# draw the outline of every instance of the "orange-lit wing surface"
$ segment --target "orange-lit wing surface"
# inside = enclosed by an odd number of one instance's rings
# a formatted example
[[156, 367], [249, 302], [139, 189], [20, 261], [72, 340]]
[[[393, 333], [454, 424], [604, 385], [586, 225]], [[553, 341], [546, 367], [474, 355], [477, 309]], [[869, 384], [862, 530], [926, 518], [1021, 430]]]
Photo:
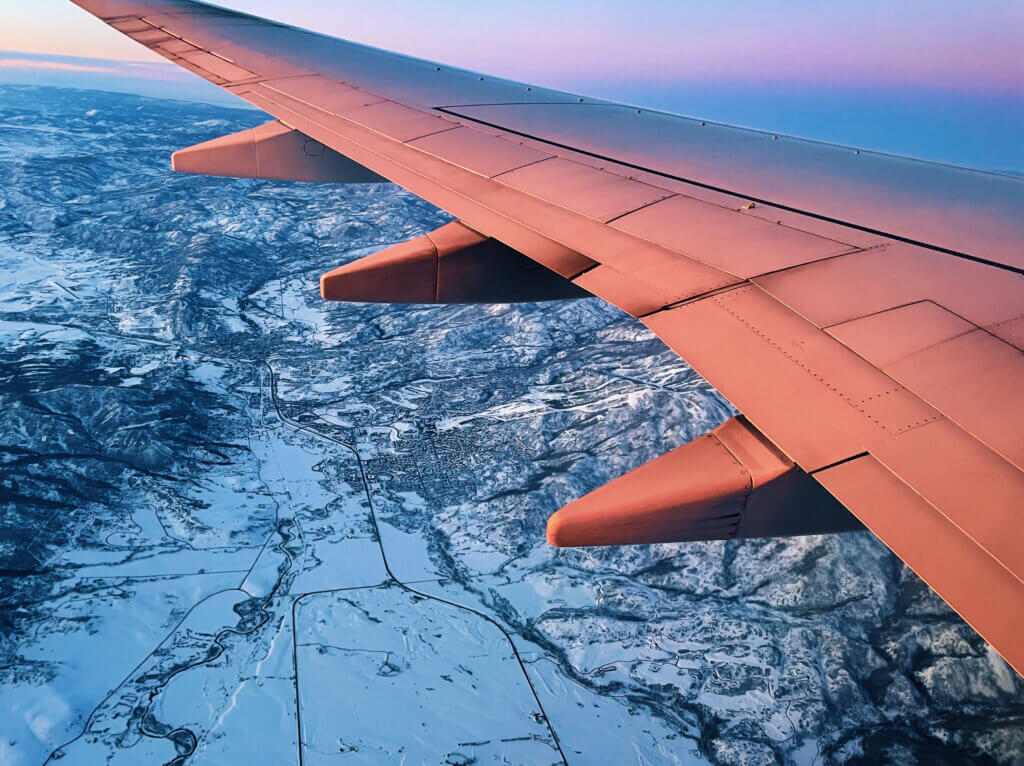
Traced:
[[[531, 259], [645, 322], [747, 417], [710, 441], [622, 479], [624, 488], [687, 481], [686, 460], [724, 473], [676, 491], [606, 491], [582, 499], [553, 517], [548, 537], [601, 542], [643, 542], [652, 535], [682, 539], [735, 536], [741, 530], [813, 529], [810, 513], [778, 520], [779, 486], [823, 487], [895, 551], [1019, 671], [1024, 667], [1024, 278], [1024, 181], [1007, 175], [968, 170], [747, 130], [589, 99], [401, 56], [186, 0], [74, 0], [77, 4], [151, 49], [266, 111], [283, 123], [245, 139], [247, 147], [266, 133], [282, 144], [315, 141], [356, 163], [330, 172], [388, 178], [458, 217], [475, 247], [490, 241]], [[308, 178], [310, 160], [275, 157], [274, 177]], [[436, 298], [439, 250], [432, 244], [409, 262], [429, 272]], [[633, 517], [607, 505], [632, 498], [645, 504]], [[398, 269], [406, 261], [391, 253], [380, 261]], [[209, 146], [187, 156], [201, 166]], [[743, 517], [756, 501], [762, 516]], [[829, 529], [850, 528], [836, 516]]]

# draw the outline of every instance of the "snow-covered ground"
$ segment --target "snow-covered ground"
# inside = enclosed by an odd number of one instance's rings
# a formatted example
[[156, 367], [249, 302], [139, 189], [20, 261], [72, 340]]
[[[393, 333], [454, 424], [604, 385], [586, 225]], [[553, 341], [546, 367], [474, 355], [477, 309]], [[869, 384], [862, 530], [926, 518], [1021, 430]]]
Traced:
[[509, 763], [644, 763], [1019, 762], [1024, 748], [1024, 684], [975, 634], [871, 535], [584, 550], [554, 550], [544, 543], [544, 521], [559, 506], [710, 428], [732, 414], [720, 397], [639, 324], [596, 299], [555, 304], [425, 307], [323, 304], [316, 291], [321, 271], [443, 224], [446, 215], [392, 186], [335, 187], [177, 176], [167, 166], [172, 150], [262, 121], [251, 112], [96, 92], [0, 85], [0, 764], [132, 764]]

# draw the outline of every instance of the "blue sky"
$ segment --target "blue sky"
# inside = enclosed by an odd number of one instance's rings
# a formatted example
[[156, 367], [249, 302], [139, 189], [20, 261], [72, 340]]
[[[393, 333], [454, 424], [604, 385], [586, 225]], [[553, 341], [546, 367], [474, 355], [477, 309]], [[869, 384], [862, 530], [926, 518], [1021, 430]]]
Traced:
[[[221, 0], [220, 4], [370, 44], [502, 76], [711, 119], [967, 165], [1024, 172], [1024, 55], [1024, 3], [1019, 0], [928, 0], [837, 2], [799, 0], [704, 2], [648, 0], [644, 2], [464, 0], [354, 2], [350, 0]], [[223, 97], [164, 67], [131, 67], [127, 78], [117, 71], [75, 70], [74, 66], [118, 70], [107, 63], [52, 58], [53, 54], [156, 63], [158, 57], [101, 24], [65, 0], [35, 0], [4, 9], [0, 50], [15, 51], [0, 58], [0, 81], [37, 81], [125, 89], [223, 101]], [[66, 64], [64, 69], [40, 69], [41, 59]]]

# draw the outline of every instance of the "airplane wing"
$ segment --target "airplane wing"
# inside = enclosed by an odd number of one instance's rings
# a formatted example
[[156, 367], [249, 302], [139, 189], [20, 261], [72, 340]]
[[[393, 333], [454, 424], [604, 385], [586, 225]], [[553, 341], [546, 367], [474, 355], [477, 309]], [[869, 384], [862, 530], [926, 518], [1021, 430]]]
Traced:
[[591, 99], [410, 58], [188, 0], [73, 0], [116, 29], [277, 118], [268, 125], [184, 150], [173, 157], [177, 170], [320, 181], [392, 180], [459, 219], [434, 233], [325, 274], [320, 283], [325, 298], [419, 302], [551, 299], [593, 293], [641, 320], [744, 413], [707, 435], [625, 475], [554, 514], [547, 538], [560, 546], [803, 534], [868, 526], [1021, 673], [1024, 665], [1024, 180], [1005, 174], [971, 170], [739, 128]]

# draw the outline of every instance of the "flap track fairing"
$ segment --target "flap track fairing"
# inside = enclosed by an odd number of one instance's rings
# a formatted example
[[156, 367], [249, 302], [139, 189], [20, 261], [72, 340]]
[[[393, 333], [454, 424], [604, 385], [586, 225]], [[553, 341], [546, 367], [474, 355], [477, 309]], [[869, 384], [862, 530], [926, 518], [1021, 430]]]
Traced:
[[327, 300], [405, 303], [504, 303], [590, 297], [589, 293], [565, 278], [500, 242], [482, 235], [457, 220], [430, 233], [393, 246], [323, 274], [320, 281], [322, 297]]
[[810, 476], [794, 464], [742, 416], [731, 419], [709, 433], [627, 473], [557, 511], [547, 522], [547, 541], [559, 547], [636, 544], [820, 534], [864, 529], [860, 522]]
[[187, 173], [220, 176], [301, 181], [324, 183], [373, 183], [387, 180], [334, 150], [278, 121], [273, 121], [263, 125], [211, 140], [175, 152], [172, 156], [172, 168], [176, 171]]

